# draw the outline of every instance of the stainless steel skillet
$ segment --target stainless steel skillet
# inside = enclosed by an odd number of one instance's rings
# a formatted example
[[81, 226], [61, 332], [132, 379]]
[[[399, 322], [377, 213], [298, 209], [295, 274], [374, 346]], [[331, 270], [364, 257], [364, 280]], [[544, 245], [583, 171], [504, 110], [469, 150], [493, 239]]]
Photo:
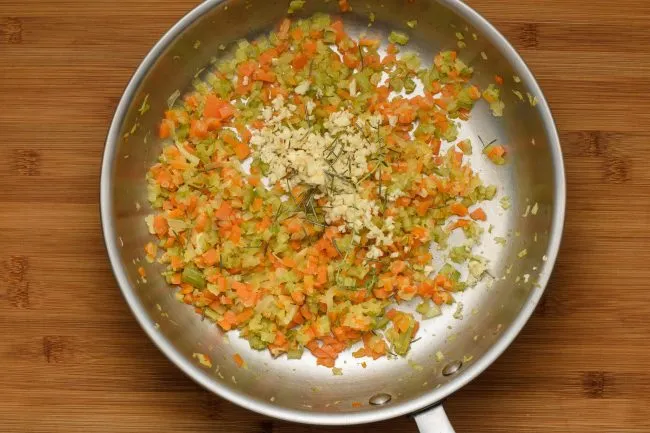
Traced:
[[[338, 361], [344, 374], [337, 377], [305, 355], [301, 360], [272, 359], [266, 352], [251, 352], [246, 342], [234, 337], [227, 339], [209, 322], [201, 322], [191, 309], [173, 299], [172, 290], [150, 269], [147, 283], [141, 281], [137, 271], [144, 244], [150, 239], [143, 218], [149, 213], [144, 176], [160, 150], [154, 132], [170, 95], [177, 90], [183, 91], [219, 51], [218, 47], [268, 31], [286, 15], [288, 1], [232, 1], [212, 0], [199, 5], [164, 35], [140, 65], [121, 99], [107, 137], [101, 176], [101, 217], [107, 249], [119, 286], [140, 324], [164, 354], [193, 379], [212, 392], [254, 411], [289, 421], [325, 425], [368, 423], [413, 413], [422, 432], [453, 431], [439, 403], [481, 373], [507, 348], [527, 321], [542, 294], [556, 258], [562, 232], [565, 204], [565, 183], [560, 144], [549, 108], [532, 74], [510, 44], [489, 23], [462, 2], [455, 0], [387, 0], [372, 2], [369, 10], [365, 1], [350, 1], [353, 11], [343, 16], [347, 26], [385, 36], [394, 28], [411, 34], [410, 49], [419, 51], [424, 59], [431, 59], [440, 49], [457, 47], [460, 33], [466, 46], [458, 55], [475, 69], [475, 80], [484, 88], [497, 74], [504, 78], [505, 116], [495, 119], [484, 102], [478, 105], [460, 135], [476, 143], [495, 139], [509, 147], [510, 164], [498, 168], [476, 154], [472, 161], [486, 182], [500, 185], [498, 197], [487, 210], [493, 231], [485, 236], [482, 254], [490, 259], [489, 271], [496, 278], [491, 286], [485, 281], [459, 296], [463, 304], [462, 319], [452, 306], [437, 320], [424, 322], [420, 332], [421, 339], [413, 345], [408, 360], [377, 360], [364, 367], [348, 354]], [[308, 16], [315, 12], [338, 13], [336, 1], [309, 0], [299, 15]], [[196, 353], [209, 354], [213, 365], [208, 370], [192, 356]], [[248, 369], [239, 369], [230, 359], [238, 351], [247, 361]], [[505, 211], [499, 204], [499, 198], [508, 196], [513, 206]], [[370, 9], [377, 16], [372, 28], [367, 26]], [[494, 236], [508, 238], [505, 247], [495, 243]], [[412, 30], [405, 23], [417, 19], [417, 26]], [[141, 110], [144, 103], [152, 109]]]

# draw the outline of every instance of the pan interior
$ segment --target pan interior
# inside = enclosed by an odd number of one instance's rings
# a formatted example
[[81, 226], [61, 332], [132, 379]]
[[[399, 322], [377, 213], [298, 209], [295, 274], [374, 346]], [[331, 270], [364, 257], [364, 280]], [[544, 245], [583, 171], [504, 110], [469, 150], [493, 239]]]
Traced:
[[[140, 281], [137, 269], [143, 262], [143, 245], [150, 240], [143, 218], [151, 212], [146, 196], [145, 172], [157, 157], [161, 145], [156, 138], [157, 125], [172, 93], [187, 89], [197, 73], [209, 66], [212, 57], [228, 54], [217, 47], [269, 31], [286, 15], [287, 1], [217, 2], [173, 40], [145, 72], [118, 123], [114, 148], [109, 196], [112, 208], [107, 220], [115, 235], [106, 242], [116, 245], [118, 266], [128, 279], [127, 296], [142, 313], [140, 320], [174, 351], [174, 360], [211, 388], [230, 398], [246, 399], [254, 409], [269, 405], [290, 411], [324, 415], [378, 410], [403, 405], [436, 389], [461, 376], [494, 345], [540, 288], [535, 284], [551, 271], [544, 259], [552, 243], [553, 217], [558, 203], [553, 141], [543, 121], [543, 107], [530, 105], [526, 95], [538, 87], [527, 79], [527, 71], [515, 69], [489, 29], [473, 27], [451, 8], [434, 1], [385, 0], [368, 8], [365, 2], [350, 1], [353, 10], [342, 17], [353, 34], [361, 32], [386, 38], [391, 29], [405, 31], [411, 38], [408, 49], [418, 51], [426, 63], [440, 50], [457, 48], [459, 32], [467, 45], [458, 56], [475, 69], [475, 81], [483, 88], [493, 81], [496, 74], [504, 77], [503, 97], [506, 107], [503, 118], [494, 118], [485, 102], [478, 103], [459, 138], [470, 138], [474, 144], [495, 140], [508, 146], [511, 161], [505, 166], [494, 166], [475, 149], [471, 162], [486, 183], [499, 185], [497, 198], [485, 206], [492, 228], [477, 252], [490, 260], [489, 273], [495, 277], [492, 285], [486, 280], [456, 297], [463, 305], [461, 313], [456, 304], [445, 308], [443, 316], [423, 322], [416, 341], [406, 359], [354, 359], [348, 351], [336, 361], [344, 375], [334, 376], [330, 369], [319, 367], [308, 353], [300, 360], [272, 359], [268, 352], [255, 352], [232, 332], [227, 337], [208, 321], [201, 321], [191, 308], [174, 300], [173, 291], [158, 275], [156, 267], [149, 264], [147, 283]], [[320, 12], [337, 13], [336, 2], [308, 1], [298, 17]], [[369, 399], [381, 392], [393, 397], [384, 406], [369, 405]], [[203, 367], [193, 356], [196, 352], [211, 356], [212, 368]], [[240, 370], [231, 359], [234, 352], [242, 355], [248, 367]], [[498, 202], [504, 195], [509, 197], [513, 207], [505, 211]], [[149, 111], [141, 115], [138, 110], [148, 94]], [[494, 242], [496, 235], [508, 239], [505, 247]], [[535, 215], [521, 216], [536, 204], [539, 210]], [[370, 11], [377, 16], [372, 26], [368, 28]], [[405, 22], [417, 19], [417, 26], [411, 30]], [[461, 367], [448, 376], [450, 363]], [[524, 79], [518, 84], [512, 77], [519, 75]], [[521, 91], [523, 102], [511, 90]]]

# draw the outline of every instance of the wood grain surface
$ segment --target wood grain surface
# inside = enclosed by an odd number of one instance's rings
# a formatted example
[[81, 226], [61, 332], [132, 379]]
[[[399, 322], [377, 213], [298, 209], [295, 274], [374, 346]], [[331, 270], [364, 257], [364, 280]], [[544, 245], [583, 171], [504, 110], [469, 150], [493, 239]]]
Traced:
[[[99, 220], [98, 193], [100, 163], [106, 131], [118, 100], [135, 67], [164, 31], [197, 3], [191, 0], [0, 0], [0, 330], [0, 430], [8, 432], [209, 432], [247, 433], [364, 432], [416, 432], [414, 421], [404, 418], [373, 425], [344, 428], [319, 428], [276, 421], [246, 411], [208, 393], [189, 380], [158, 351], [139, 328], [118, 291], [103, 246]], [[650, 432], [650, 172], [650, 2], [643, 0], [472, 0], [468, 2], [492, 22], [515, 44], [536, 74], [552, 108], [561, 134], [568, 180], [568, 204], [565, 234], [557, 267], [540, 307], [513, 346], [486, 372], [445, 404], [457, 432]]]

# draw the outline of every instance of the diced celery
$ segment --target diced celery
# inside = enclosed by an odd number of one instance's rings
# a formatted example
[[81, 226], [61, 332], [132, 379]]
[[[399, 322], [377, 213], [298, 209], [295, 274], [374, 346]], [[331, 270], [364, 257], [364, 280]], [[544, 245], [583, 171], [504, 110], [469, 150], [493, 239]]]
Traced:
[[195, 287], [199, 289], [205, 288], [205, 280], [202, 272], [195, 268], [190, 267], [186, 267], [182, 273], [182, 281]]
[[389, 36], [389, 38], [388, 38], [391, 43], [395, 43], [401, 45], [405, 45], [407, 44], [409, 40], [409, 36], [404, 33], [396, 31], [392, 31]]

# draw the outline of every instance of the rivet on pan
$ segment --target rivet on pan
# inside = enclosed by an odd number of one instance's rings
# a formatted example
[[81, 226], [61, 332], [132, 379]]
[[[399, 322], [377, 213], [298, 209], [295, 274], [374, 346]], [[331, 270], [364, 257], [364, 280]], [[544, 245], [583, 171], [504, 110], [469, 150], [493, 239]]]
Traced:
[[378, 405], [376, 406], [387, 404], [392, 398], [393, 397], [389, 394], [385, 393], [379, 393], [369, 398], [369, 403], [372, 405]]
[[456, 373], [462, 366], [462, 362], [458, 360], [449, 363], [443, 368], [442, 373], [445, 376], [450, 376]]

